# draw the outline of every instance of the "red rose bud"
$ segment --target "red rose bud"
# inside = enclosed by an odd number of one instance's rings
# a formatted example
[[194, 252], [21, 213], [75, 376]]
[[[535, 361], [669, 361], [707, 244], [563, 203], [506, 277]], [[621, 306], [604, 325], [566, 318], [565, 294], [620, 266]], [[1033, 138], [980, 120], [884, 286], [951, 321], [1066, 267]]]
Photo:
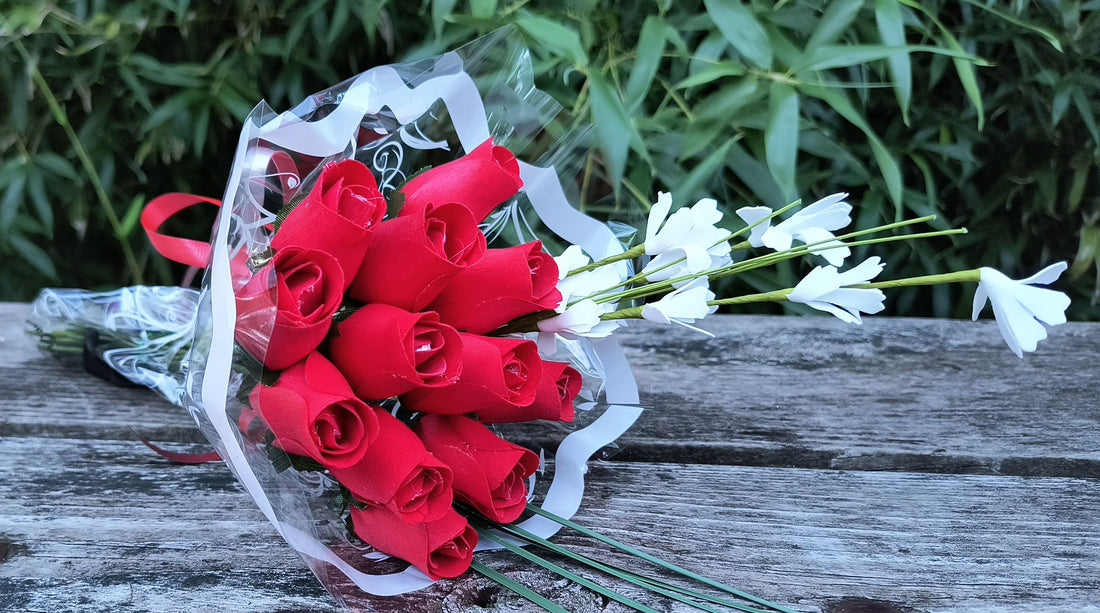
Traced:
[[361, 509], [353, 506], [350, 513], [355, 533], [365, 542], [381, 552], [407, 561], [434, 580], [457, 577], [469, 568], [478, 538], [476, 530], [469, 525], [465, 518], [452, 509], [448, 509], [448, 513], [433, 521], [409, 524], [396, 517], [385, 508], [369, 506]]
[[361, 460], [373, 444], [379, 432], [377, 410], [355, 397], [347, 383], [334, 366], [314, 351], [304, 360], [283, 371], [274, 386], [257, 385], [249, 395], [249, 403], [276, 437], [275, 445], [291, 454], [307, 456], [328, 467], [352, 466]]
[[378, 408], [376, 414], [379, 429], [378, 436], [356, 465], [342, 467], [328, 466], [330, 473], [360, 501], [384, 507], [407, 523], [434, 520], [450, 510], [453, 501], [452, 472], [448, 466], [428, 452], [421, 441], [409, 428], [388, 412]]
[[308, 249], [317, 249], [331, 254], [339, 261], [345, 273], [345, 279], [349, 284], [359, 268], [373, 230], [382, 220], [386, 212], [386, 201], [378, 189], [374, 176], [366, 166], [354, 159], [326, 164], [318, 180], [306, 197], [295, 207], [281, 224], [270, 245], [277, 251], [292, 246]]
[[438, 313], [442, 320], [461, 330], [477, 334], [485, 334], [518, 317], [535, 312], [555, 309], [563, 299], [557, 287], [558, 271], [554, 258], [544, 251], [539, 241], [502, 249], [488, 249], [480, 261], [451, 278], [441, 294], [427, 306]]
[[412, 178], [400, 190], [406, 198], [400, 214], [405, 215], [447, 203], [458, 203], [468, 208], [479, 223], [496, 207], [516, 194], [522, 186], [518, 163], [514, 155], [506, 148], [493, 145], [490, 138], [463, 157], [428, 170]]
[[477, 412], [478, 419], [484, 423], [507, 423], [531, 421], [538, 419], [569, 422], [574, 418], [574, 401], [582, 386], [582, 375], [566, 363], [545, 361], [542, 364], [542, 377], [538, 386], [534, 402], [526, 407], [502, 407], [482, 409]]
[[512, 408], [530, 405], [534, 400], [542, 372], [542, 364], [535, 342], [527, 340], [460, 333], [462, 344], [462, 372], [457, 382], [447, 387], [416, 389], [401, 396], [401, 402], [414, 411], [438, 414], [459, 414], [485, 410]]
[[413, 312], [420, 311], [441, 292], [450, 278], [482, 258], [486, 247], [485, 238], [468, 210], [459, 204], [445, 204], [416, 215], [401, 216], [383, 222], [376, 227], [372, 241], [349, 291], [351, 297], [366, 303], [385, 303]]
[[477, 421], [458, 415], [426, 415], [416, 423], [416, 430], [427, 448], [434, 456], [450, 466], [454, 476], [453, 486], [455, 498], [470, 505], [490, 520], [502, 523], [513, 522], [523, 513], [527, 500], [526, 480], [539, 468], [539, 458], [534, 452], [500, 438]]
[[384, 304], [366, 304], [337, 326], [338, 335], [331, 342], [331, 359], [348, 380], [355, 392], [360, 398], [380, 400], [423, 387], [439, 387], [455, 383], [461, 371], [462, 342], [455, 328], [440, 322], [435, 312], [410, 313], [402, 309]]
[[338, 261], [326, 252], [287, 247], [276, 253], [271, 262], [255, 274], [236, 294], [237, 318], [234, 338], [269, 369], [282, 370], [301, 360], [322, 342], [329, 330], [333, 315], [341, 305], [345, 285], [343, 272]]

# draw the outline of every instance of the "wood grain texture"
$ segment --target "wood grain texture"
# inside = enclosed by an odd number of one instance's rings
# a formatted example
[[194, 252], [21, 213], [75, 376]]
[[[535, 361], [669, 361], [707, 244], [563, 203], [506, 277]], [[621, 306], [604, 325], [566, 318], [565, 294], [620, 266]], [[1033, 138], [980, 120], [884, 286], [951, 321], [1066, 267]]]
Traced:
[[[871, 318], [860, 328], [825, 318], [715, 317], [706, 322], [717, 337], [708, 339], [675, 327], [635, 326], [622, 335], [648, 410], [611, 461], [594, 462], [578, 520], [661, 556], [801, 611], [829, 613], [864, 611], [1100, 611], [1100, 472], [1100, 404], [1096, 401], [1100, 324], [1069, 324], [1055, 328], [1038, 352], [1020, 361], [1004, 347], [993, 323]], [[202, 451], [205, 446], [186, 413], [144, 390], [116, 388], [38, 354], [20, 332], [26, 305], [0, 306], [0, 611], [334, 612], [340, 610], [219, 462], [195, 467], [172, 465], [137, 444], [133, 430], [178, 451]], [[536, 610], [486, 579], [468, 575], [401, 599], [360, 599], [347, 603], [352, 610], [455, 612]], [[490, 554], [485, 561], [576, 611], [623, 611], [587, 591], [537, 571], [507, 554]], [[555, 542], [607, 556], [588, 540], [562, 532]], [[660, 610], [686, 610], [667, 601], [645, 597]]]

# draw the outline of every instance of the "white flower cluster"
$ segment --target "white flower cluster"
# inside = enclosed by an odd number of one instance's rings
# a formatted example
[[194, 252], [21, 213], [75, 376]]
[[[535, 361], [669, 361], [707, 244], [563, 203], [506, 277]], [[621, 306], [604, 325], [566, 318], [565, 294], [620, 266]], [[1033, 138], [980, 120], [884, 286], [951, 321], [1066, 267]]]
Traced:
[[[664, 324], [675, 323], [705, 333], [692, 324], [716, 311], [715, 294], [708, 288], [708, 276], [728, 274], [731, 257], [730, 232], [716, 225], [723, 219], [714, 199], [700, 199], [695, 205], [672, 210], [672, 195], [661, 192], [648, 217], [644, 243], [616, 259], [645, 254], [651, 258], [635, 279], [624, 279], [619, 266], [603, 265], [570, 276], [569, 272], [589, 265], [591, 259], [574, 245], [555, 259], [559, 269], [558, 287], [563, 297], [556, 316], [538, 323], [541, 345], [548, 346], [556, 334], [568, 338], [609, 336], [622, 320], [601, 318], [616, 311], [617, 303], [610, 297], [641, 294], [614, 294], [632, 283], [665, 284], [653, 294], [673, 289], [658, 300], [616, 314], [620, 317], [636, 317]], [[861, 314], [875, 314], [884, 310], [884, 292], [868, 285], [885, 268], [879, 257], [872, 257], [845, 271], [840, 270], [852, 251], [833, 234], [851, 223], [852, 206], [845, 201], [847, 193], [837, 193], [819, 200], [773, 225], [775, 214], [769, 207], [742, 207], [735, 212], [749, 227], [748, 245], [786, 252], [797, 240], [806, 245], [807, 252], [821, 256], [828, 264], [816, 267], [793, 288], [770, 299], [797, 302], [831, 314], [848, 323], [862, 324]], [[972, 315], [976, 318], [987, 300], [991, 302], [1000, 332], [1013, 352], [1034, 351], [1038, 341], [1046, 337], [1045, 325], [1063, 324], [1070, 299], [1063, 293], [1033, 286], [1051, 284], [1067, 267], [1063, 261], [1019, 282], [986, 267], [950, 280], [979, 280]], [[913, 285], [927, 283], [926, 277], [909, 280]]]

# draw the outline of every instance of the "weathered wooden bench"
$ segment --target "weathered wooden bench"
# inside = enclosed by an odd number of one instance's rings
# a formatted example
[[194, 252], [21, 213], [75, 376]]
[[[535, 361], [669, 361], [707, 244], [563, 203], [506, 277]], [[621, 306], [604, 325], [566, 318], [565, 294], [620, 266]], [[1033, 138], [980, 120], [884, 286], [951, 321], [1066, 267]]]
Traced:
[[[623, 336], [648, 411], [622, 441], [622, 450], [610, 460], [593, 462], [579, 521], [678, 563], [797, 610], [839, 613], [909, 611], [1100, 611], [1100, 323], [1072, 323], [1055, 328], [1037, 353], [1018, 359], [1003, 344], [992, 322], [870, 318], [859, 328], [828, 318], [721, 316], [706, 321], [713, 340], [676, 327], [635, 326]], [[203, 451], [202, 440], [185, 413], [144, 390], [116, 388], [40, 355], [22, 336], [26, 304], [0, 304], [0, 611], [326, 612], [339, 610], [294, 552], [282, 541], [222, 464], [172, 465], [137, 442], [134, 431], [174, 450]], [[386, 611], [529, 611], [532, 605], [479, 576], [471, 575], [407, 597], [350, 602], [353, 607]], [[569, 582], [557, 581], [503, 552], [482, 559], [576, 611], [624, 611]], [[587, 552], [601, 549], [582, 537], [561, 533], [556, 540]], [[647, 596], [658, 610], [684, 610]]]

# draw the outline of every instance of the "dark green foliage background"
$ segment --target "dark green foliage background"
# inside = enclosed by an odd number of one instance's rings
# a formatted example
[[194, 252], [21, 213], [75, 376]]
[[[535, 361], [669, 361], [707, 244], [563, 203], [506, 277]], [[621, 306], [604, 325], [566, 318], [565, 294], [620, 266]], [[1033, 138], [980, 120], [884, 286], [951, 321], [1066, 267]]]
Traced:
[[[278, 111], [372, 66], [438, 54], [503, 25], [515, 24], [530, 46], [539, 84], [571, 112], [572, 121], [595, 123], [603, 145], [587, 166], [590, 184], [604, 187], [609, 196], [585, 201], [589, 212], [640, 223], [657, 190], [671, 190], [680, 204], [708, 194], [725, 205], [727, 214], [746, 204], [780, 205], [799, 195], [807, 201], [841, 189], [852, 194], [860, 227], [935, 212], [937, 228], [967, 226], [967, 236], [877, 247], [892, 278], [990, 265], [1018, 278], [1060, 258], [1073, 264], [1058, 286], [1073, 296], [1070, 318], [1099, 319], [1097, 266], [1100, 261], [1100, 138], [1095, 117], [1100, 108], [1100, 2], [907, 0], [676, 1], [522, 1], [252, 0], [212, 2], [177, 0], [47, 2], [0, 0], [0, 258], [0, 300], [28, 300], [43, 285], [108, 288], [127, 283], [174, 283], [181, 273], [152, 252], [136, 221], [142, 204], [162, 192], [179, 191], [218, 196], [224, 187], [241, 121], [261, 98]], [[946, 287], [889, 294], [890, 313], [965, 317], [972, 288]], [[762, 289], [791, 286], [803, 271], [788, 268], [742, 281]], [[172, 231], [204, 239], [213, 216], [175, 222]]]

